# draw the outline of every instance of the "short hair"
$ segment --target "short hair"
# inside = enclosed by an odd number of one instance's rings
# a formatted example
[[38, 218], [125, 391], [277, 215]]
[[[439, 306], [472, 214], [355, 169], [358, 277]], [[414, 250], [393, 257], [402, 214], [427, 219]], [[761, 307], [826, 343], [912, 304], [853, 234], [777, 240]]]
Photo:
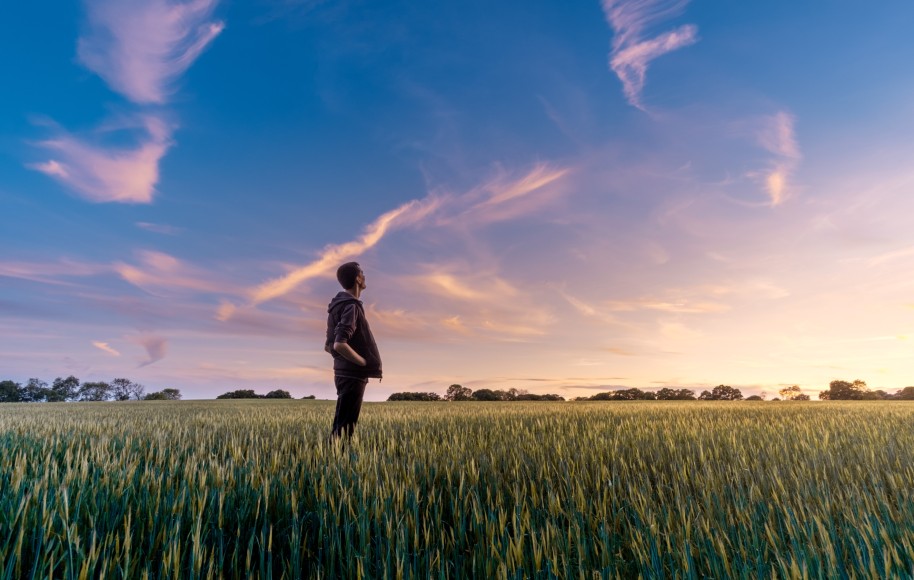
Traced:
[[350, 289], [355, 285], [357, 277], [361, 272], [361, 266], [356, 262], [349, 262], [340, 266], [337, 271], [337, 279], [344, 289]]

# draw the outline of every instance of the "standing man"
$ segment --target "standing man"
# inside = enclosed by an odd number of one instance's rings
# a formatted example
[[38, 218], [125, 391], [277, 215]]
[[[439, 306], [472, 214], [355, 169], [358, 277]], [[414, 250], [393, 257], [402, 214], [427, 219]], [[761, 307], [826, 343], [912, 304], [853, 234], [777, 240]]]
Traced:
[[337, 278], [344, 290], [338, 293], [329, 304], [325, 348], [333, 357], [335, 382], [338, 397], [332, 429], [332, 438], [337, 439], [344, 433], [351, 438], [358, 419], [368, 378], [382, 378], [381, 360], [377, 346], [366, 318], [363, 303], [358, 299], [366, 287], [365, 275], [358, 263], [349, 261], [337, 269]]

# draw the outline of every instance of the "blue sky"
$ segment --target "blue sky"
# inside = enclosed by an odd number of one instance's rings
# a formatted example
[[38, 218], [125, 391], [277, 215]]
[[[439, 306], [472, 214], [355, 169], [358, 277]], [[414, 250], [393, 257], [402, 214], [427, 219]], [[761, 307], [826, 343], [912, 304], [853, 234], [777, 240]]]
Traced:
[[913, 383], [914, 283], [906, 273], [914, 258], [911, 210], [914, 98], [910, 2], [748, 3], [645, 0], [563, 3], [255, 1], [86, 0], [6, 6], [0, 22], [3, 86], [0, 97], [0, 372], [14, 380], [75, 374], [84, 380], [129, 376], [153, 389], [178, 386], [189, 397], [209, 397], [234, 388], [287, 389], [297, 395], [333, 396], [328, 356], [320, 350], [326, 303], [336, 290], [333, 272], [340, 261], [360, 260], [370, 279], [364, 298], [385, 359], [385, 379], [367, 397], [379, 401], [395, 390], [444, 390], [449, 383], [576, 395], [620, 387], [698, 389], [725, 383], [768, 395], [796, 383], [813, 395], [834, 379], [859, 379], [890, 391]]

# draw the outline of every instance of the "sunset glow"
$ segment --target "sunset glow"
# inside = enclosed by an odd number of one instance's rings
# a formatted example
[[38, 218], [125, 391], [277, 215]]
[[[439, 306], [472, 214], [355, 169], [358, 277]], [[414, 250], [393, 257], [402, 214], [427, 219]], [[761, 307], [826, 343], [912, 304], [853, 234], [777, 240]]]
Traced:
[[856, 7], [811, 4], [612, 0], [566, 3], [260, 1], [230, 4], [213, 0], [66, 0], [50, 15], [46, 4], [11, 3], [0, 27], [5, 62], [0, 133], [0, 381], [75, 375], [85, 382], [127, 376], [154, 391], [179, 387], [186, 398], [207, 398], [242, 387], [335, 397], [330, 358], [323, 350], [327, 302], [339, 290], [333, 273], [341, 262], [358, 260], [368, 277], [363, 299], [384, 360], [384, 380], [370, 382], [365, 400], [382, 400], [397, 390], [443, 391], [451, 384], [577, 396], [618, 388], [706, 388], [723, 383], [769, 397], [795, 383], [814, 398], [832, 379], [859, 380], [890, 392], [914, 383], [914, 227], [914, 77], [910, 71], [912, 3], [888, 2]]

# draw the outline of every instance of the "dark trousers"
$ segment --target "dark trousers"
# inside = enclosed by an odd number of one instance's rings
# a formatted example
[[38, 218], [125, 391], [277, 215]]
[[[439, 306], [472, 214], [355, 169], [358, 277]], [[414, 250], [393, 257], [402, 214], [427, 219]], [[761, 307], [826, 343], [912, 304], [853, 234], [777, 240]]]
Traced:
[[335, 376], [335, 384], [338, 397], [332, 429], [332, 438], [339, 438], [344, 432], [348, 437], [352, 436], [359, 416], [365, 390], [368, 380], [364, 379]]

